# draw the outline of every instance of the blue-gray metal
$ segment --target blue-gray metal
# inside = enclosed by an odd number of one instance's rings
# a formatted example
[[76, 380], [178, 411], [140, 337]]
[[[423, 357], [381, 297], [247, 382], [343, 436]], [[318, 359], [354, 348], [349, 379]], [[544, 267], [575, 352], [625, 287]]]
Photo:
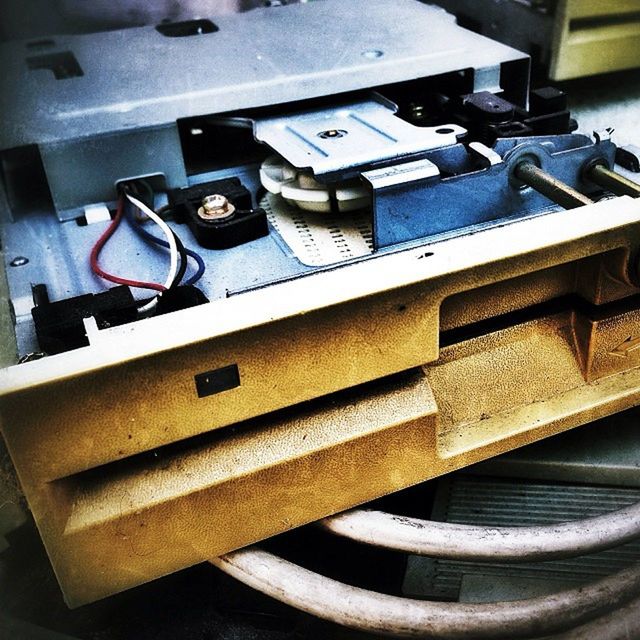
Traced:
[[[83, 35], [53, 37], [51, 46], [17, 41], [0, 45], [0, 81], [0, 150], [31, 144], [42, 144], [173, 124], [177, 119], [310, 99], [468, 69], [480, 76], [475, 90], [500, 85], [499, 65], [516, 60], [523, 62], [522, 76], [510, 79], [510, 91], [527, 89], [528, 56], [457, 26], [452, 15], [414, 0], [375, 0], [325, 0], [216, 17], [217, 32], [183, 37], [164, 37], [153, 26]], [[30, 69], [28, 59], [67, 51], [74, 56], [84, 75], [57, 79], [49, 68]]]
[[49, 184], [54, 206], [60, 220], [79, 218], [87, 204], [107, 202], [113, 199], [116, 183], [124, 178], [157, 175], [163, 176], [166, 188], [179, 188], [187, 186], [187, 176], [180, 147], [180, 142], [177, 126], [173, 125], [151, 129], [146, 128], [110, 135], [102, 135], [85, 139], [40, 144], [40, 153]]
[[[18, 351], [21, 356], [38, 350], [31, 314], [33, 303], [31, 288], [33, 284], [46, 283], [52, 301], [89, 293], [99, 293], [112, 285], [94, 275], [89, 266], [90, 249], [109, 223], [101, 222], [79, 227], [73, 220], [60, 223], [49, 209], [18, 216], [12, 223], [0, 225], [0, 236], [14, 317]], [[209, 299], [221, 299], [232, 293], [281, 279], [297, 277], [311, 271], [288, 253], [275, 232], [246, 244], [222, 251], [198, 248], [187, 226], [168, 221], [185, 245], [198, 251], [206, 262], [207, 270], [198, 285]], [[168, 259], [166, 250], [147, 244], [124, 222], [101, 253], [101, 263], [108, 272], [148, 281], [161, 281], [166, 277]], [[247, 187], [255, 192], [259, 185], [256, 167], [237, 167], [229, 170], [199, 176], [190, 180], [190, 184], [238, 176]], [[16, 257], [27, 257], [28, 263], [10, 266]], [[161, 235], [157, 228], [147, 227], [153, 234]], [[149, 293], [135, 291], [136, 296], [143, 298]], [[190, 260], [189, 274], [194, 273], [195, 265]]]
[[457, 138], [465, 134], [466, 130], [458, 125], [444, 123], [438, 126], [418, 127], [395, 116], [398, 106], [374, 93], [370, 99], [333, 106], [328, 108], [310, 110], [299, 113], [254, 120], [253, 126], [255, 138], [270, 147], [297, 169], [310, 171], [318, 179], [341, 180], [358, 174], [357, 167], [393, 160], [400, 163], [403, 158], [428, 150], [456, 144]]
[[[636, 503], [640, 498], [640, 488], [614, 486], [598, 486], [590, 481], [565, 483], [557, 483], [552, 472], [535, 483], [518, 476], [499, 479], [486, 474], [458, 473], [439, 480], [431, 519], [451, 523], [490, 527], [542, 526], [560, 522], [579, 520], [604, 514]], [[491, 602], [503, 600], [517, 600], [545, 595], [586, 584], [617, 571], [631, 566], [640, 560], [640, 540], [635, 540], [619, 547], [573, 558], [566, 558], [542, 562], [515, 563], [511, 562], [494, 563], [426, 558], [422, 556], [409, 555], [403, 587], [404, 596], [458, 600], [462, 602]], [[593, 468], [585, 459], [585, 471]], [[607, 423], [598, 425], [608, 431]]]
[[540, 479], [566, 483], [634, 487], [640, 490], [640, 440], [638, 436], [638, 426], [640, 422], [640, 410], [636, 409], [613, 415], [580, 428], [527, 446], [468, 468], [463, 472], [483, 476], [496, 476], [513, 478]]
[[[367, 172], [368, 179], [377, 181], [375, 219], [380, 225], [380, 203], [388, 199], [389, 208], [402, 203], [413, 222], [397, 226], [394, 215], [381, 222], [388, 233], [412, 242], [407, 245], [381, 245], [378, 255], [420, 244], [426, 246], [447, 236], [463, 233], [528, 215], [542, 215], [559, 208], [528, 189], [521, 191], [508, 180], [509, 169], [521, 151], [540, 155], [540, 165], [575, 186], [582, 163], [593, 157], [603, 157], [611, 161], [616, 149], [607, 139], [595, 145], [588, 137], [576, 134], [558, 137], [499, 141], [496, 148], [505, 161], [487, 170], [443, 180], [438, 177], [440, 167], [448, 172], [456, 168], [470, 170], [472, 158], [460, 144], [429, 153], [429, 158]], [[10, 296], [16, 321], [15, 332], [20, 356], [38, 350], [31, 315], [32, 306], [31, 285], [46, 282], [52, 301], [105, 289], [105, 283], [93, 275], [89, 267], [88, 256], [92, 246], [104, 230], [106, 223], [79, 226], [72, 220], [60, 223], [50, 211], [35, 211], [0, 226]], [[300, 277], [334, 267], [307, 267], [296, 258], [275, 230], [267, 236], [231, 249], [220, 251], [198, 248], [208, 266], [205, 275], [198, 285], [209, 299], [218, 299], [279, 281]], [[125, 225], [117, 231], [117, 240], [105, 247], [101, 260], [108, 270], [143, 280], [161, 280], [165, 273], [167, 261], [166, 252], [143, 243], [134, 232]], [[191, 177], [190, 184], [236, 176], [254, 193], [259, 188], [258, 166], [247, 166]], [[187, 246], [197, 248], [186, 226], [169, 222]], [[516, 206], [520, 200], [530, 206], [514, 211], [499, 208], [505, 203]], [[486, 204], [502, 197], [505, 202], [490, 209]], [[28, 258], [28, 262], [9, 267], [16, 257]], [[344, 264], [365, 259], [376, 259], [371, 257], [348, 260]], [[450, 197], [444, 184], [453, 185]], [[405, 188], [401, 180], [412, 179]]]
[[[458, 27], [446, 11], [411, 0], [396, 0], [391, 11], [388, 0], [325, 0], [256, 10], [247, 13], [216, 17], [217, 32], [181, 37], [165, 37], [152, 26], [92, 34], [56, 36], [41, 42], [11, 42], [0, 45], [0, 151], [32, 144], [39, 145], [59, 220], [77, 217], [84, 205], [107, 200], [107, 191], [115, 181], [147, 174], [162, 174], [171, 188], [187, 186], [176, 126], [177, 119], [255, 108], [354, 91], [461, 70], [473, 71], [475, 90], [500, 90], [502, 64], [519, 62], [521, 73], [511, 80], [509, 89], [524, 97], [528, 83], [528, 56]], [[223, 154], [225, 149], [212, 149], [212, 154]]]
[[593, 160], [602, 158], [610, 167], [614, 167], [615, 147], [606, 136], [594, 143], [589, 136], [575, 134], [568, 135], [505, 139], [498, 141], [493, 150], [504, 160], [479, 171], [465, 172], [460, 165], [469, 162], [464, 145], [456, 145], [425, 154], [428, 161], [440, 169], [442, 173], [456, 173], [451, 177], [443, 177], [433, 174], [414, 179], [414, 173], [397, 171], [394, 180], [390, 180], [387, 174], [382, 182], [377, 171], [362, 173], [372, 192], [374, 245], [377, 249], [487, 222], [517, 216], [525, 216], [548, 208], [552, 203], [538, 192], [521, 184], [512, 175], [516, 165], [525, 160], [532, 162], [573, 188], [589, 193], [598, 189], [582, 180], [582, 170]]

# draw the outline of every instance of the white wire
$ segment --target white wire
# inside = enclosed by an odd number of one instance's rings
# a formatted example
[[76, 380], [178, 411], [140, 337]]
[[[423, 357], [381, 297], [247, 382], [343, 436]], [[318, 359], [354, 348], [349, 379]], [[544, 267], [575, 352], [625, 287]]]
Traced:
[[[136, 207], [160, 227], [169, 245], [170, 257], [170, 265], [168, 274], [164, 285], [166, 289], [169, 289], [175, 279], [178, 268], [178, 263], [179, 255], [175, 237], [166, 222], [154, 211], [141, 201], [128, 193], [125, 193], [126, 198]], [[142, 316], [152, 310], [157, 304], [158, 296], [155, 296], [150, 302], [139, 308], [139, 312]]]

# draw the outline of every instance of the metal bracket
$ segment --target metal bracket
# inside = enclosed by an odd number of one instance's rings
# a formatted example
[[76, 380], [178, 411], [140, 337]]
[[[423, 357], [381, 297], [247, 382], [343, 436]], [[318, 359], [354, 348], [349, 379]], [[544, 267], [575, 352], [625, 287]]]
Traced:
[[417, 127], [395, 116], [398, 106], [374, 94], [374, 99], [324, 109], [312, 110], [276, 118], [259, 119], [254, 121], [254, 134], [257, 140], [266, 144], [298, 169], [310, 170], [317, 179], [338, 180], [358, 175], [358, 168], [386, 161], [409, 158], [424, 151], [456, 144], [458, 137], [466, 133], [466, 129], [454, 124], [446, 124], [435, 127]]
[[[570, 134], [564, 136], [504, 139], [497, 141], [490, 157], [494, 163], [486, 168], [474, 171], [464, 167], [461, 158], [468, 162], [468, 156], [464, 147], [459, 145], [433, 151], [427, 154], [428, 159], [384, 169], [382, 174], [375, 171], [362, 173], [362, 177], [372, 190], [374, 242], [375, 248], [382, 248], [417, 239], [438, 235], [504, 218], [521, 217], [550, 209], [556, 206], [538, 192], [526, 187], [512, 177], [513, 169], [522, 160], [532, 161], [571, 187], [585, 192], [594, 191], [599, 188], [583, 181], [582, 170], [588, 163], [600, 158], [613, 164], [616, 145], [605, 139], [595, 143], [587, 136]], [[448, 177], [439, 177], [438, 166], [446, 166], [455, 175]], [[429, 176], [423, 173], [427, 165], [434, 168]], [[477, 147], [470, 152], [477, 156]], [[383, 182], [380, 178], [381, 174], [387, 177]]]

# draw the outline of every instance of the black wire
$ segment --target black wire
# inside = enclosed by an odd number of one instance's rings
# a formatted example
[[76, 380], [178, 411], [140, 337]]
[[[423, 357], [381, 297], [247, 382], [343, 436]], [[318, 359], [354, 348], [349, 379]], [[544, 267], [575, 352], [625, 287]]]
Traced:
[[171, 290], [180, 285], [185, 275], [187, 268], [187, 263], [188, 259], [186, 251], [184, 246], [182, 242], [175, 232], [171, 230], [175, 240], [180, 258], [180, 265], [175, 277], [170, 287]]
[[[179, 267], [173, 280], [169, 288], [173, 289], [180, 285], [186, 273], [188, 261], [188, 257], [184, 246], [178, 235], [171, 228], [171, 232], [175, 240], [180, 260]], [[139, 180], [138, 182], [145, 190], [147, 192], [148, 200], [143, 202], [152, 209], [154, 209], [154, 192], [150, 184], [145, 180]]]

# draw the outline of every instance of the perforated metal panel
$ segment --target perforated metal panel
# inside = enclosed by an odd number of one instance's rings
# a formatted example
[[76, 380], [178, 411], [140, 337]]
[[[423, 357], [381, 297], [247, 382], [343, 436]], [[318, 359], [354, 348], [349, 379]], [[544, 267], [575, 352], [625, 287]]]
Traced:
[[[615, 487], [560, 484], [457, 475], [451, 479], [440, 482], [433, 514], [434, 519], [461, 524], [499, 526], [536, 526], [591, 517], [622, 508], [640, 500], [640, 489]], [[442, 598], [465, 601], [489, 601], [495, 599], [514, 599], [537, 596], [586, 583], [625, 568], [640, 560], [640, 540], [620, 547], [580, 557], [533, 563], [484, 563], [438, 560], [415, 556], [409, 558], [404, 590], [407, 595]]]
[[269, 223], [279, 234], [293, 254], [304, 264], [310, 266], [324, 266], [372, 254], [373, 250], [372, 224], [370, 211], [365, 210], [332, 214], [304, 211], [287, 203], [283, 198], [269, 194], [260, 203], [267, 213]]

